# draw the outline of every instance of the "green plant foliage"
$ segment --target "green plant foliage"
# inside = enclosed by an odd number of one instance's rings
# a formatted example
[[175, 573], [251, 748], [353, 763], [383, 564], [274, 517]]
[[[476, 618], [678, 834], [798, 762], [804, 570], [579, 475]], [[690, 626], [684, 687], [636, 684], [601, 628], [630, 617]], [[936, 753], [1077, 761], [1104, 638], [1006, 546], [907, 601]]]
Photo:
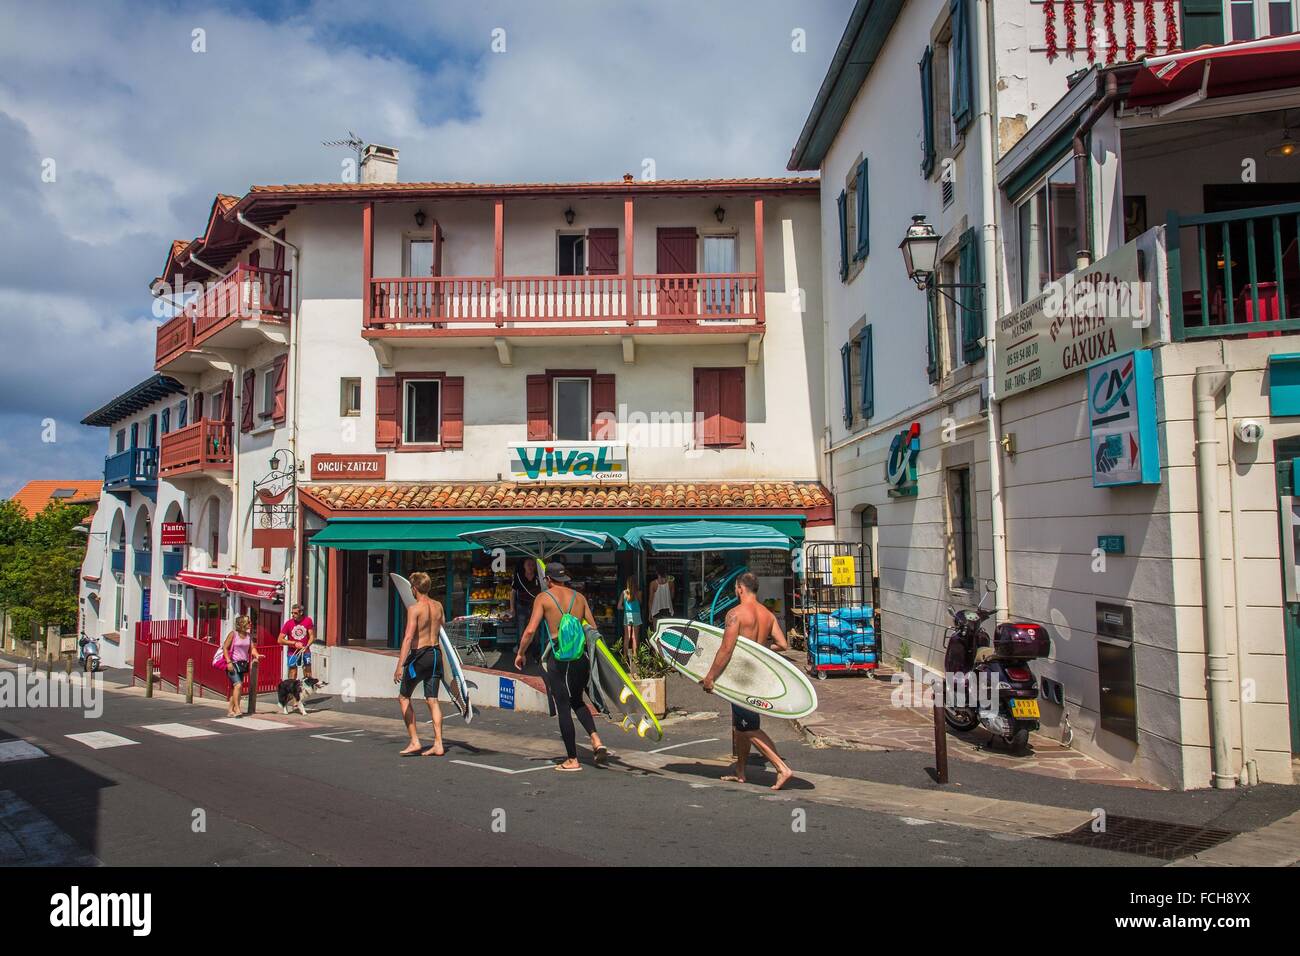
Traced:
[[46, 628], [56, 625], [61, 632], [74, 629], [77, 622], [77, 575], [85, 554], [86, 538], [75, 530], [90, 511], [86, 506], [71, 506], [52, 501], [40, 514], [29, 518], [20, 506], [11, 501], [0, 502], [0, 610], [10, 616], [16, 634], [43, 634]]

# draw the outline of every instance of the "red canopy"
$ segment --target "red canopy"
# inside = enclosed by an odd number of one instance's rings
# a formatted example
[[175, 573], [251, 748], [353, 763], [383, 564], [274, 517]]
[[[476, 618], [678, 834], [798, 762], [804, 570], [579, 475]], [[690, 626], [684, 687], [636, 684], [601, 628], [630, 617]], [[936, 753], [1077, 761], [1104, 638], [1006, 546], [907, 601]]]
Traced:
[[1300, 36], [1295, 34], [1209, 47], [1146, 58], [1132, 85], [1127, 100], [1130, 106], [1162, 105], [1198, 92], [1204, 82], [1206, 98], [1220, 97], [1300, 86]]
[[177, 579], [189, 587], [207, 590], [235, 593], [263, 600], [272, 601], [282, 600], [283, 583], [277, 580], [260, 578], [219, 572], [184, 570], [177, 575]]
[[217, 591], [223, 590], [228, 575], [223, 573], [202, 571], [182, 570], [177, 575], [177, 579], [187, 586], [199, 589]]

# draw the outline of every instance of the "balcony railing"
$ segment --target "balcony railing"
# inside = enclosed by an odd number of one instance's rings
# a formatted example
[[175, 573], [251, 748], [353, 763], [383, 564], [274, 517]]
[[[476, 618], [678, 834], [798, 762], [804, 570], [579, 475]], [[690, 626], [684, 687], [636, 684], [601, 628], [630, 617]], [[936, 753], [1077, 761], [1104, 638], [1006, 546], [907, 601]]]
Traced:
[[245, 265], [240, 265], [209, 287], [202, 295], [186, 305], [184, 313], [192, 316], [194, 322], [193, 345], [198, 346], [206, 339], [231, 323], [250, 319], [281, 322], [288, 321], [291, 277], [289, 272]]
[[133, 550], [133, 573], [142, 576], [148, 576], [152, 574], [152, 552], [147, 549], [137, 549]]
[[166, 550], [161, 553], [162, 565], [162, 574], [164, 577], [173, 578], [177, 576], [184, 567], [184, 552], [179, 550], [175, 551]]
[[156, 354], [155, 369], [159, 370], [172, 361], [178, 358], [194, 346], [194, 319], [192, 315], [182, 313], [173, 317], [158, 328], [156, 340]]
[[115, 548], [110, 551], [110, 570], [116, 574], [124, 574], [126, 566], [125, 553], [125, 548]]
[[135, 488], [148, 489], [156, 483], [158, 470], [158, 448], [136, 447], [110, 456], [105, 459], [104, 474], [104, 485], [106, 490], [112, 491], [129, 490]]
[[365, 325], [370, 330], [424, 328], [434, 331], [493, 334], [504, 328], [553, 328], [570, 326], [635, 329], [636, 333], [710, 327], [727, 328], [763, 326], [758, 273], [710, 274], [560, 276], [372, 278]]
[[229, 422], [203, 420], [163, 436], [160, 449], [159, 474], [163, 477], [175, 477], [183, 474], [208, 471], [221, 472], [233, 470], [233, 459], [231, 441], [232, 426]]
[[1167, 232], [1172, 332], [1176, 340], [1230, 336], [1267, 337], [1300, 330], [1300, 202], [1189, 216], [1169, 213]]

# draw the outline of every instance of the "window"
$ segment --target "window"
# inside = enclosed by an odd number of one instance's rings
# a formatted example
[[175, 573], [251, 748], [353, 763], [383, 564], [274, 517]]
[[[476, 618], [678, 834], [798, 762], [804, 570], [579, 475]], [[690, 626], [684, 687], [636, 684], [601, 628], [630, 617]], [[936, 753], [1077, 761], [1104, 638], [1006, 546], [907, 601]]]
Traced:
[[1227, 40], [1240, 41], [1292, 33], [1295, 20], [1295, 0], [1225, 0], [1225, 17], [1227, 28]]
[[867, 422], [874, 414], [874, 360], [871, 325], [857, 324], [858, 330], [841, 351], [844, 394], [844, 419], [847, 429]]
[[[701, 240], [702, 273], [717, 275], [730, 275], [736, 273], [736, 238], [731, 235], [704, 235]], [[704, 311], [708, 314], [734, 314], [736, 289], [734, 283], [727, 279], [703, 279], [702, 284]]]
[[745, 368], [741, 367], [722, 368], [696, 368], [694, 378], [696, 431], [696, 443], [702, 447], [733, 448], [746, 448]]
[[403, 425], [402, 440], [404, 444], [439, 444], [441, 411], [440, 381], [436, 379], [408, 379], [403, 382]]
[[114, 630], [120, 635], [125, 632], [127, 625], [124, 574], [114, 574], [115, 608]]
[[972, 484], [971, 479], [972, 473], [969, 467], [948, 469], [948, 493], [951, 566], [951, 582], [953, 587], [969, 589], [974, 587], [976, 573]]
[[557, 265], [556, 274], [560, 276], [580, 276], [586, 274], [585, 261], [585, 236], [581, 234], [559, 234], [557, 240]]
[[178, 581], [168, 580], [166, 584], [167, 594], [167, 620], [181, 620], [184, 616], [184, 585]]
[[556, 440], [591, 440], [591, 378], [570, 378], [556, 377], [553, 381], [553, 415], [552, 420], [553, 434]]
[[275, 363], [260, 370], [258, 374], [261, 382], [260, 397], [259, 418], [263, 421], [272, 419], [275, 409], [276, 383], [278, 367]]
[[1067, 158], [1048, 175], [1045, 181], [1017, 205], [1017, 224], [1022, 304], [1041, 292], [1045, 286], [1074, 270], [1081, 239], [1077, 221], [1075, 172], [1072, 159]]
[[434, 242], [432, 238], [412, 238], [407, 240], [404, 275], [408, 277], [426, 277], [433, 274], [434, 260]]
[[361, 412], [361, 378], [340, 378], [340, 416], [345, 417], [358, 417]]

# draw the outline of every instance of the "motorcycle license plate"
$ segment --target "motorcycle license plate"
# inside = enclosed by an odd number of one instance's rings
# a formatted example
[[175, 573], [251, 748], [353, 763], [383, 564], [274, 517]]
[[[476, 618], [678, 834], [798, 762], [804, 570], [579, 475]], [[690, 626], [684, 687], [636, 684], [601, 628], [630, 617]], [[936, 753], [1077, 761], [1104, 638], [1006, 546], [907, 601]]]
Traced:
[[1038, 719], [1040, 716], [1039, 706], [1037, 700], [1027, 699], [1017, 699], [1012, 701], [1012, 716], [1016, 718], [1029, 718]]

